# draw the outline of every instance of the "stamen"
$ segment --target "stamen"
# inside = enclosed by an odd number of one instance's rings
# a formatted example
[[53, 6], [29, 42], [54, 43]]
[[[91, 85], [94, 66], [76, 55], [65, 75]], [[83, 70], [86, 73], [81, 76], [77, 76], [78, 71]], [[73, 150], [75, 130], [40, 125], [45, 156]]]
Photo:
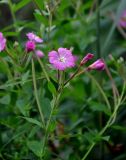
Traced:
[[65, 57], [60, 57], [59, 60], [64, 63], [65, 63], [66, 59]]

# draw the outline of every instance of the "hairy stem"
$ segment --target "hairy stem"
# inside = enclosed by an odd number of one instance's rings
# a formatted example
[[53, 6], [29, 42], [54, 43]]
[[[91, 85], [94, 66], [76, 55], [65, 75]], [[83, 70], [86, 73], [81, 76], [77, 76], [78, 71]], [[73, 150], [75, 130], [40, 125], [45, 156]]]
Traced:
[[51, 122], [52, 118], [55, 108], [57, 108], [59, 103], [59, 99], [63, 90], [64, 84], [64, 75], [65, 73], [61, 71], [60, 73], [59, 71], [59, 77], [60, 75], [59, 80], [59, 86], [57, 92], [57, 93], [53, 99], [53, 101], [50, 115], [47, 122], [46, 127], [44, 141], [43, 140], [42, 154], [41, 154], [43, 158], [44, 156], [45, 147], [46, 147], [50, 132], [49, 129]]

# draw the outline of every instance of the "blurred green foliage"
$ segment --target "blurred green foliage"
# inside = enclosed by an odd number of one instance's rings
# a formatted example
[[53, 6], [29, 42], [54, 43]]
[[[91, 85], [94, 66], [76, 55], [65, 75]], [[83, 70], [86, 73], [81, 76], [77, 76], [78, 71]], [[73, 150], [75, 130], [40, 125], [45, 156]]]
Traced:
[[[123, 83], [126, 79], [126, 66], [125, 61], [126, 47], [126, 43], [124, 35], [118, 29], [117, 25], [123, 10], [126, 9], [126, 0], [120, 0], [105, 0], [100, 1], [90, 0], [16, 0], [1, 0], [0, 3], [0, 30], [7, 38], [8, 51], [12, 54], [16, 61], [15, 64], [5, 52], [1, 53], [0, 62], [0, 158], [4, 160], [36, 160], [41, 158], [43, 136], [44, 132], [42, 128], [41, 122], [36, 103], [32, 79], [31, 63], [30, 58], [26, 65], [20, 66], [20, 59], [24, 52], [24, 47], [26, 40], [26, 33], [32, 31], [44, 39], [44, 44], [36, 46], [46, 54], [42, 60], [50, 74], [51, 82], [47, 84], [45, 77], [36, 58], [35, 60], [37, 88], [37, 92], [44, 115], [45, 120], [47, 121], [51, 112], [52, 94], [56, 92], [57, 87], [56, 82], [56, 71], [50, 69], [48, 62], [48, 52], [59, 47], [73, 48], [73, 52], [78, 58], [77, 65], [87, 52], [94, 53], [96, 58], [100, 56], [104, 58], [109, 69], [111, 77], [107, 71], [99, 72], [93, 71], [82, 75], [76, 78], [65, 88], [60, 100], [59, 108], [55, 110], [50, 128], [51, 135], [48, 141], [48, 146], [45, 151], [45, 160], [81, 160], [88, 148], [93, 141], [98, 143], [87, 159], [96, 160], [122, 160], [126, 159], [126, 127], [125, 112], [126, 114], [125, 103], [125, 98], [119, 109], [118, 115], [114, 124], [101, 137], [98, 133], [105, 125], [114, 108], [114, 104], [116, 100], [113, 93], [113, 81], [120, 95]], [[75, 68], [66, 71], [66, 77], [68, 77], [74, 72]], [[104, 93], [110, 103], [111, 109], [108, 108]], [[112, 16], [114, 13], [114, 21]], [[19, 43], [15, 46], [15, 42]], [[123, 56], [124, 59], [119, 58]]]

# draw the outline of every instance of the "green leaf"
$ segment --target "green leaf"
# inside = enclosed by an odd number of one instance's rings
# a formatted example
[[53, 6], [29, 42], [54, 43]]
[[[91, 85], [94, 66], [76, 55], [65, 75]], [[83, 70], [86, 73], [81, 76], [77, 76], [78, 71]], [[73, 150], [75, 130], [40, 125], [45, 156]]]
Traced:
[[84, 136], [90, 144], [91, 143], [94, 141], [94, 134], [91, 133], [93, 132], [86, 132], [84, 135]]
[[29, 105], [26, 101], [25, 99], [19, 99], [16, 101], [16, 105], [20, 112], [25, 116], [27, 115], [27, 111], [29, 107]]
[[42, 16], [40, 12], [36, 11], [34, 14], [35, 17], [37, 21], [38, 21], [47, 26], [48, 25], [48, 21], [46, 17]]
[[28, 4], [31, 0], [21, 0], [19, 3], [14, 5], [13, 7], [13, 11], [16, 12], [17, 11]]
[[[8, 63], [2, 58], [0, 58], [0, 71], [1, 73], [5, 73], [8, 77], [8, 79], [12, 79], [13, 77], [10, 70]], [[4, 55], [5, 55], [5, 54], [4, 53]]]
[[28, 79], [30, 71], [28, 70], [27, 72], [22, 75], [22, 83], [24, 84], [27, 79]]
[[81, 118], [79, 119], [74, 123], [71, 125], [70, 130], [72, 130], [76, 128], [79, 124], [84, 122], [84, 120], [85, 119]]
[[126, 127], [117, 125], [115, 125], [111, 127], [113, 128], [113, 129], [122, 131], [126, 132]]
[[47, 98], [42, 97], [44, 98], [42, 98], [41, 96], [39, 97], [42, 110], [44, 117], [48, 118], [50, 114], [51, 110], [50, 100]]
[[[0, 117], [0, 124], [4, 125], [9, 128], [14, 129], [15, 127], [15, 130], [18, 126], [19, 124], [19, 120], [15, 115], [15, 117], [10, 114], [10, 116], [6, 117], [8, 116], [4, 117]], [[9, 112], [8, 113], [9, 115]]]
[[37, 133], [39, 132], [40, 128], [40, 126], [39, 128], [36, 124], [35, 126], [33, 126], [28, 136], [29, 139], [33, 138], [36, 134]]
[[9, 94], [7, 95], [6, 95], [0, 99], [0, 103], [3, 104], [8, 105], [10, 103], [11, 99]]
[[52, 120], [48, 129], [49, 133], [54, 131], [56, 127], [57, 123], [56, 120]]
[[106, 136], [102, 137], [101, 135], [97, 134], [94, 136], [94, 141], [97, 142], [99, 142], [103, 140], [105, 141], [109, 141], [110, 137], [111, 136]]
[[9, 31], [5, 33], [5, 36], [16, 36], [20, 33], [15, 32], [11, 32], [11, 30], [9, 33]]
[[27, 117], [21, 117], [23, 118], [29, 122], [33, 124], [38, 125], [40, 127], [42, 127], [42, 123], [35, 119]]
[[48, 87], [49, 91], [53, 94], [56, 94], [56, 89], [52, 82], [48, 82]]
[[105, 136], [101, 138], [104, 139], [102, 140], [109, 141], [110, 137], [111, 136]]
[[41, 156], [42, 152], [42, 143], [37, 141], [28, 141], [27, 144], [28, 147], [36, 156], [41, 157], [42, 155]]
[[42, 10], [44, 9], [44, 3], [43, 2], [45, 1], [39, 0], [34, 0], [35, 3], [38, 8]]
[[109, 136], [101, 137], [103, 136], [99, 135], [99, 133], [95, 130], [96, 131], [91, 130], [90, 132], [86, 132], [84, 135], [84, 136], [89, 142], [90, 143], [95, 142], [93, 141], [98, 142], [102, 140], [107, 140], [105, 141], [109, 140]]
[[101, 112], [103, 112], [109, 116], [111, 115], [111, 113], [106, 105], [104, 105], [104, 104], [93, 101], [89, 102], [89, 103], [91, 110]]

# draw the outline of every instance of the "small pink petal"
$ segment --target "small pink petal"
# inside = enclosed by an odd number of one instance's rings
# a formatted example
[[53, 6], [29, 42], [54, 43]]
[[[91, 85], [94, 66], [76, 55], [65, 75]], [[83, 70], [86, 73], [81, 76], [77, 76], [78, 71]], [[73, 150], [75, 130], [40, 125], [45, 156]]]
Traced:
[[124, 10], [121, 17], [120, 18], [119, 22], [119, 26], [126, 28], [126, 10]]
[[2, 32], [0, 32], [0, 52], [4, 50], [6, 46], [6, 38], [4, 37]]
[[33, 33], [31, 32], [27, 33], [26, 35], [30, 41], [33, 41], [37, 43], [42, 43], [43, 41], [43, 39], [42, 39]]

